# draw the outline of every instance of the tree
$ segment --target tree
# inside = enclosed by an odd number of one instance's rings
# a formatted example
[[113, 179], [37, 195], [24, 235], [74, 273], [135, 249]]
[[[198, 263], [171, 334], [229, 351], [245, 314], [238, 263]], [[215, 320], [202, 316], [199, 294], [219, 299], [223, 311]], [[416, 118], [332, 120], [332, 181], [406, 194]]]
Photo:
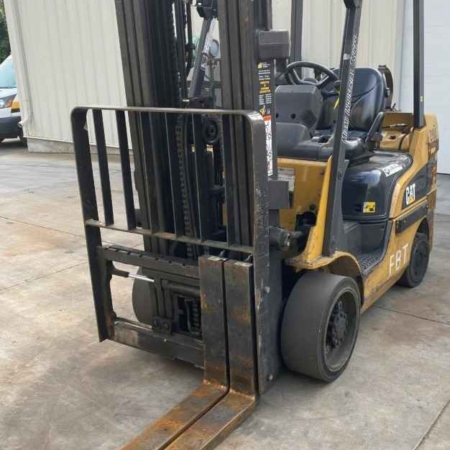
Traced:
[[0, 63], [9, 55], [11, 51], [10, 46], [7, 25], [5, 11], [4, 4], [3, 0], [0, 0]]

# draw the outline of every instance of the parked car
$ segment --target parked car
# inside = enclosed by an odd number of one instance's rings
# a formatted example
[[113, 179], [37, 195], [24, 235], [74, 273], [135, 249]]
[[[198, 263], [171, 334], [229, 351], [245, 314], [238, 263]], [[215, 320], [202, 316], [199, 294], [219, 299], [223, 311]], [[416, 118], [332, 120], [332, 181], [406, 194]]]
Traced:
[[19, 125], [21, 118], [20, 105], [18, 97], [16, 79], [12, 56], [10, 54], [0, 65], [0, 144], [4, 139], [11, 138], [18, 138], [24, 143], [23, 131]]

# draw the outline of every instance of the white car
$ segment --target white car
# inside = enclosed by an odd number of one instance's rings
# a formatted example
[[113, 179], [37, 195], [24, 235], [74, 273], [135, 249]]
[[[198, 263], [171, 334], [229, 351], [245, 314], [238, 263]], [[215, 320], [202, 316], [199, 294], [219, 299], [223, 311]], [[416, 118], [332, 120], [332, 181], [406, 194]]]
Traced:
[[0, 65], [0, 142], [8, 138], [19, 138], [24, 142], [23, 131], [19, 125], [21, 119], [20, 104], [18, 98], [16, 79], [12, 56], [10, 54]]

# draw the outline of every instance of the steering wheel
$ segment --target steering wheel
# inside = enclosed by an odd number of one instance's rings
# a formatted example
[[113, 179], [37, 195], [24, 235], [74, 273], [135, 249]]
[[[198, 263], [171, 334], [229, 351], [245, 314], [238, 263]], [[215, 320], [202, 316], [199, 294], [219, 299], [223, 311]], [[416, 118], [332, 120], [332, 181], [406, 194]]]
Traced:
[[[319, 89], [323, 89], [328, 83], [338, 81], [338, 76], [333, 71], [326, 67], [320, 64], [311, 62], [303, 61], [298, 61], [292, 63], [288, 65], [286, 69], [285, 76], [287, 83], [293, 85], [310, 85], [315, 86]], [[314, 81], [310, 79], [301, 79], [297, 72], [299, 68], [307, 68], [312, 69], [321, 74], [327, 75], [326, 77], [318, 81]]]

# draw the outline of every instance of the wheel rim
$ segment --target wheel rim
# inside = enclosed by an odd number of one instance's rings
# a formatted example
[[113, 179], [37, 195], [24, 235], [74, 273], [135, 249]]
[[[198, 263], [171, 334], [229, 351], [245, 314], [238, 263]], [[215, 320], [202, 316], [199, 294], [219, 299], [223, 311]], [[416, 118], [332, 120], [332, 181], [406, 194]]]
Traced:
[[425, 274], [427, 269], [429, 256], [427, 246], [425, 242], [420, 242], [415, 248], [413, 254], [411, 262], [411, 274], [415, 282], [422, 280]]
[[331, 310], [328, 320], [327, 329], [323, 345], [324, 359], [325, 364], [330, 371], [335, 372], [341, 370], [351, 356], [356, 339], [357, 331], [357, 307], [353, 291], [343, 291], [336, 299]]

